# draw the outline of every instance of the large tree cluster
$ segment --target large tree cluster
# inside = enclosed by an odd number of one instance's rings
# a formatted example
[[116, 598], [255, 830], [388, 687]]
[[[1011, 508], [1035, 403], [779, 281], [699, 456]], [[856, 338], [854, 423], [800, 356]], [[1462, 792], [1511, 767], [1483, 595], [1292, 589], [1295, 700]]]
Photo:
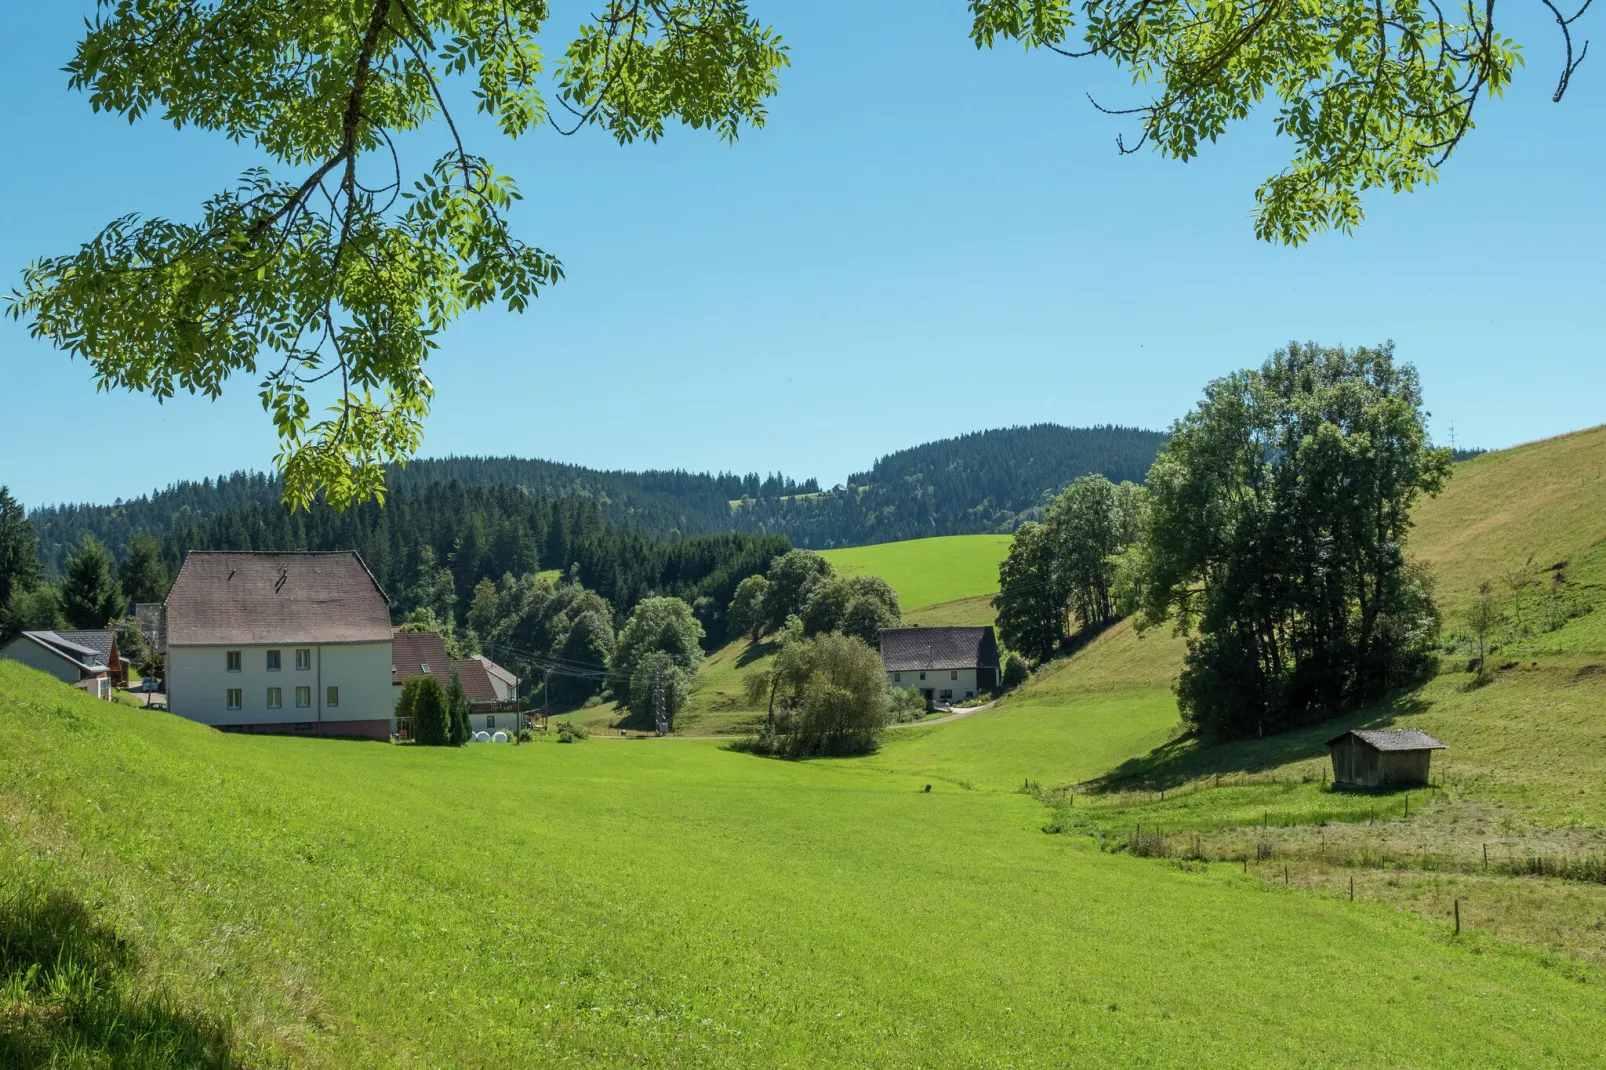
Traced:
[[1412, 506], [1420, 495], [1437, 493], [1449, 473], [1449, 451], [1430, 446], [1417, 373], [1394, 359], [1393, 347], [1347, 349], [1291, 344], [1260, 367], [1213, 381], [1199, 405], [1179, 422], [1149, 477], [1149, 503], [1130, 577], [1140, 625], [1171, 621], [1190, 638], [1178, 695], [1186, 719], [1208, 735], [1232, 737], [1275, 731], [1370, 700], [1415, 678], [1428, 664], [1440, 626], [1427, 575], [1404, 554]]
[[1037, 661], [1048, 658], [1067, 640], [1074, 622], [1078, 634], [1092, 634], [1115, 617], [1114, 589], [1120, 556], [1138, 537], [1146, 491], [1130, 481], [1114, 484], [1098, 474], [1075, 479], [1047, 504], [1042, 522], [1027, 522], [1018, 530], [1000, 570], [1000, 593], [994, 598], [999, 628], [1006, 645]]

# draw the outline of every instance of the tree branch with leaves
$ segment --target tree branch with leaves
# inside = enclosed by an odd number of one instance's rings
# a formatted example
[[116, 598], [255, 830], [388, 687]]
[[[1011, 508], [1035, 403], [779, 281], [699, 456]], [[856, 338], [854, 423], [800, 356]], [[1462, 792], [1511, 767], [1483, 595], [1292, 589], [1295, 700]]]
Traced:
[[[214, 131], [258, 148], [272, 161], [206, 201], [193, 223], [128, 215], [115, 220], [75, 253], [35, 260], [8, 299], [8, 312], [41, 338], [90, 363], [98, 388], [124, 387], [166, 400], [181, 390], [217, 398], [235, 374], [257, 376], [260, 401], [275, 426], [287, 501], [305, 508], [321, 495], [337, 507], [385, 494], [384, 469], [416, 452], [434, 390], [424, 368], [443, 330], [466, 310], [497, 304], [518, 312], [564, 275], [557, 257], [514, 236], [507, 217], [521, 194], [513, 181], [465, 144], [449, 103], [451, 78], [468, 79], [475, 106], [512, 139], [553, 121], [548, 100], [557, 101], [565, 135], [596, 125], [621, 143], [662, 138], [671, 119], [734, 141], [744, 125], [762, 125], [788, 53], [779, 36], [748, 14], [746, 0], [610, 0], [567, 44], [549, 76], [539, 40], [550, 11], [543, 0], [102, 0], [66, 72], [94, 109]], [[426, 170], [408, 179], [393, 137], [440, 120], [450, 135], [450, 148]]]
[[[1431, 182], [1474, 125], [1474, 109], [1482, 99], [1501, 96], [1524, 59], [1519, 45], [1498, 30], [1495, 0], [1469, 0], [1457, 9], [1434, 0], [1224, 0], [1218, 3], [1157, 0], [971, 0], [972, 40], [981, 48], [1006, 39], [1073, 58], [1103, 57], [1129, 71], [1135, 84], [1159, 86], [1148, 103], [1128, 108], [1093, 106], [1106, 114], [1131, 117], [1140, 129], [1135, 144], [1118, 137], [1118, 151], [1129, 154], [1150, 143], [1163, 155], [1185, 161], [1269, 100], [1276, 102], [1275, 131], [1294, 140], [1293, 159], [1255, 191], [1254, 227], [1258, 238], [1297, 246], [1323, 230], [1353, 231], [1364, 219], [1361, 194], [1379, 188], [1400, 193]], [[1586, 40], [1575, 50], [1575, 25], [1592, 0], [1564, 11], [1549, 0], [1540, 0], [1557, 24], [1566, 52], [1553, 99], [1559, 103], [1589, 48]]]

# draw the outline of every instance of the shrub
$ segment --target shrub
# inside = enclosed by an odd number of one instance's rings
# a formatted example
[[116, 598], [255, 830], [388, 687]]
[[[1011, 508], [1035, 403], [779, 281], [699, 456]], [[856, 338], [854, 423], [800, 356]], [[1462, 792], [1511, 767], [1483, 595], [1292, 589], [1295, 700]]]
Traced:
[[892, 688], [889, 693], [889, 707], [888, 718], [893, 723], [904, 723], [917, 720], [927, 713], [925, 698], [918, 689], [910, 688]]
[[1005, 659], [1001, 682], [1004, 689], [1012, 689], [1019, 686], [1027, 681], [1030, 671], [1024, 659], [1018, 653], [1010, 652]]
[[588, 738], [588, 734], [584, 728], [568, 720], [559, 722], [557, 739], [558, 743], [570, 743]]

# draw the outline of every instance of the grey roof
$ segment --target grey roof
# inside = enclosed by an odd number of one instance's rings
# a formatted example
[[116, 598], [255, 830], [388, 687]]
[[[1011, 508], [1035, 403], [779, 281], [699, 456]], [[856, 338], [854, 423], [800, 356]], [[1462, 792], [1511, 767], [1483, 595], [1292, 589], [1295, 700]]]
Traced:
[[101, 630], [78, 630], [58, 631], [54, 633], [64, 640], [95, 652], [100, 658], [102, 664], [109, 664], [112, 650], [116, 640], [116, 632], [108, 629]]
[[1327, 741], [1327, 746], [1333, 746], [1350, 736], [1355, 736], [1375, 749], [1381, 751], [1405, 751], [1447, 749], [1446, 745], [1421, 730], [1413, 729], [1394, 729], [1352, 730]]
[[392, 635], [388, 598], [355, 552], [263, 552], [191, 551], [186, 557], [165, 602], [168, 645], [339, 643], [388, 641]]
[[438, 633], [422, 631], [395, 631], [392, 640], [392, 681], [399, 686], [406, 678], [423, 675], [434, 675], [439, 677], [443, 688], [448, 683], [451, 663]]
[[82, 670], [97, 673], [106, 672], [109, 668], [93, 649], [64, 639], [54, 631], [22, 631], [18, 639], [24, 639], [70, 662]]
[[999, 664], [998, 646], [991, 627], [920, 627], [883, 630], [880, 635], [881, 656], [887, 671], [921, 671], [939, 669], [997, 668]]

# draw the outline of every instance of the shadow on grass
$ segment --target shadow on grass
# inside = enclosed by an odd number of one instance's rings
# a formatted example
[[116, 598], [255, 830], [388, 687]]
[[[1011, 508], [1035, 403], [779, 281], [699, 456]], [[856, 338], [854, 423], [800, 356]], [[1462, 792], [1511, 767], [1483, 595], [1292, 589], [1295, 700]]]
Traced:
[[751, 664], [755, 661], [774, 653], [779, 650], [779, 643], [773, 640], [767, 641], [751, 642], [737, 658], [735, 664], [737, 668], [744, 668]]
[[1191, 734], [1172, 739], [1140, 757], [1130, 759], [1088, 785], [1094, 791], [1116, 791], [1136, 788], [1169, 789], [1192, 780], [1218, 775], [1257, 775], [1295, 762], [1327, 758], [1326, 741], [1348, 730], [1389, 727], [1403, 718], [1426, 711], [1431, 704], [1410, 691], [1353, 712], [1265, 738], [1208, 744]]
[[0, 891], [0, 1067], [101, 1066], [155, 1070], [183, 1067], [235, 1068], [227, 1029], [222, 1023], [183, 1013], [162, 996], [138, 990], [134, 980], [136, 964], [132, 950], [108, 928], [96, 922], [80, 901], [62, 892], [16, 887]]

